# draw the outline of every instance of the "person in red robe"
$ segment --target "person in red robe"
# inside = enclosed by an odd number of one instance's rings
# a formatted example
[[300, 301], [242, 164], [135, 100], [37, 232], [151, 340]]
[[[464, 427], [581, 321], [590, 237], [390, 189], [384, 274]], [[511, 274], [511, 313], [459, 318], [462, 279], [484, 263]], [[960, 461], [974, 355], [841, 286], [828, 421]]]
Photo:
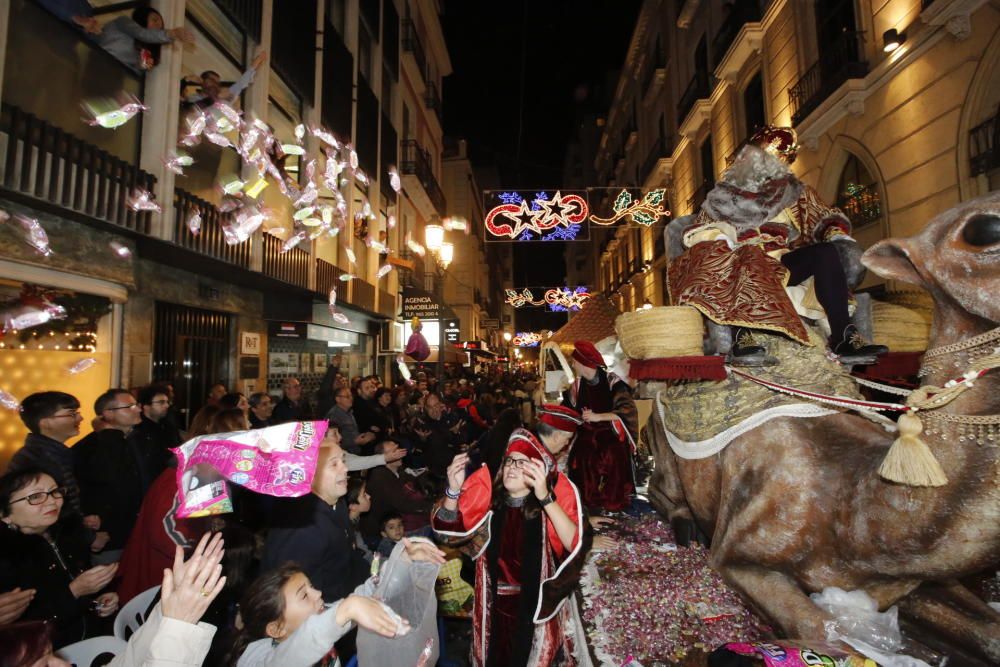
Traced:
[[432, 524], [439, 539], [462, 550], [476, 560], [476, 578], [473, 608], [473, 638], [471, 662], [474, 667], [559, 667], [578, 665], [576, 653], [587, 650], [569, 630], [572, 611], [566, 602], [576, 584], [593, 536], [576, 487], [557, 467], [556, 457], [569, 443], [582, 420], [577, 412], [561, 406], [547, 406], [537, 433], [518, 428], [511, 434], [501, 468], [492, 479], [485, 464], [466, 479], [467, 454], [458, 454], [448, 469], [449, 487], [444, 498], [432, 512]]
[[629, 508], [635, 488], [633, 478], [632, 457], [635, 451], [638, 427], [636, 407], [628, 384], [606, 370], [603, 358], [594, 345], [588, 341], [580, 340], [575, 342], [572, 363], [577, 378], [564, 394], [563, 404], [581, 412], [584, 423], [579, 430], [569, 456], [569, 475], [581, 490], [584, 504], [587, 508], [618, 511]]

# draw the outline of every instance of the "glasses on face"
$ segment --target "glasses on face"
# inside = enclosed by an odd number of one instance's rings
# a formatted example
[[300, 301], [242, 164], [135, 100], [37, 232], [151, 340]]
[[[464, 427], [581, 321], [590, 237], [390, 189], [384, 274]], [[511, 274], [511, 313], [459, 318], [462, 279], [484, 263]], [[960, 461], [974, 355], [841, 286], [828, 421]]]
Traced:
[[36, 492], [15, 500], [10, 501], [9, 505], [26, 500], [29, 505], [36, 506], [43, 504], [50, 496], [55, 499], [60, 499], [64, 497], [65, 491], [65, 487], [58, 487], [49, 491], [42, 491]]
[[165, 405], [169, 406], [172, 405], [171, 401], [168, 399], [161, 399], [159, 400], [155, 400], [150, 403], [153, 405]]
[[528, 463], [531, 459], [527, 458], [517, 459], [519, 458], [506, 457], [503, 462], [503, 466], [522, 470], [528, 467]]
[[83, 416], [81, 414], [77, 409], [68, 413], [59, 415], [53, 415], [48, 418], [71, 418], [75, 419]]
[[117, 410], [130, 409], [135, 408], [140, 406], [137, 402], [134, 402], [129, 404], [121, 406], [115, 407], [110, 407], [105, 409], [114, 411]]

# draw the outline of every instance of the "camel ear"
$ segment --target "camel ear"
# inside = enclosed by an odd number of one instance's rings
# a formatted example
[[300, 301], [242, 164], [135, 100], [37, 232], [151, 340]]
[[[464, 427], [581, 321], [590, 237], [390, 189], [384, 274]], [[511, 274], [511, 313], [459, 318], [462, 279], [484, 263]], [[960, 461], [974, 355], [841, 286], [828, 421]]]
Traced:
[[861, 259], [862, 264], [880, 276], [889, 279], [909, 283], [925, 288], [928, 288], [911, 260], [908, 245], [905, 240], [897, 239], [888, 239], [879, 242], [870, 247], [863, 255]]

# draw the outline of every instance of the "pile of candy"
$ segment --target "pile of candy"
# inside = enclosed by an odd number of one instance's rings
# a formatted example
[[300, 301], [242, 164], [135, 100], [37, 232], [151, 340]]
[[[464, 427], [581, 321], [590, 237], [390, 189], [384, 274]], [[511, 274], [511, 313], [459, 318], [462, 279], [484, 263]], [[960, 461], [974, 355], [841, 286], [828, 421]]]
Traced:
[[690, 548], [677, 547], [670, 529], [657, 515], [648, 514], [636, 519], [624, 519], [602, 531], [618, 541], [618, 547], [609, 551], [596, 553], [585, 569], [581, 582], [584, 594], [583, 618], [592, 647], [601, 663], [618, 665], [628, 656], [632, 656], [644, 665], [677, 663], [694, 648], [708, 652], [727, 642], [756, 640], [769, 630], [741, 601], [737, 594], [726, 586], [708, 562], [708, 551], [696, 545]]

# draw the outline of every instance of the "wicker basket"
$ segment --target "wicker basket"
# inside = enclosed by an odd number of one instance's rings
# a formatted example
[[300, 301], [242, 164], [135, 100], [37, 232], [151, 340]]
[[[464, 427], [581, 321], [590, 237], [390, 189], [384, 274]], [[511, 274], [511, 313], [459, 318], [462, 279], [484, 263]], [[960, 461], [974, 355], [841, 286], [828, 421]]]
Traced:
[[657, 307], [622, 314], [615, 320], [615, 327], [621, 347], [628, 357], [634, 359], [649, 359], [688, 356], [698, 356], [703, 354], [703, 332], [702, 317], [699, 311], [689, 306], [673, 306], [669, 307]]
[[872, 335], [874, 343], [885, 345], [893, 352], [918, 352], [926, 350], [928, 342], [931, 322], [929, 312], [888, 303], [872, 301]]

